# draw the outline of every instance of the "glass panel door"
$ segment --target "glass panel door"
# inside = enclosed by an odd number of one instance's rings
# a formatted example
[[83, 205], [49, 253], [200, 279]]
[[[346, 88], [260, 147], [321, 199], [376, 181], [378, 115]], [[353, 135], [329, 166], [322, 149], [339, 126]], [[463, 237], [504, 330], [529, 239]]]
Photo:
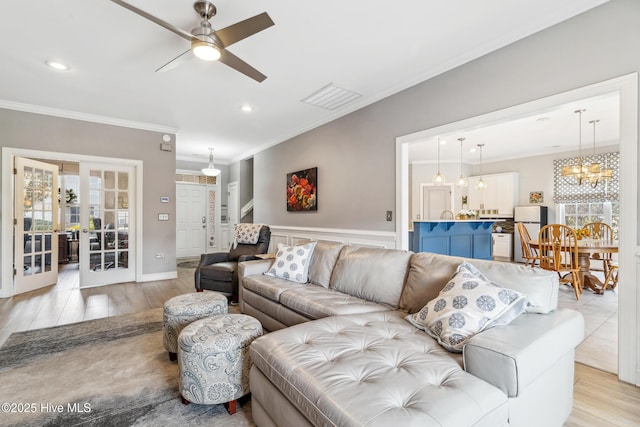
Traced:
[[134, 232], [134, 220], [133, 204], [129, 202], [134, 200], [133, 167], [121, 167], [113, 165], [80, 164], [81, 189], [80, 194], [81, 225], [80, 242], [80, 267], [81, 275], [80, 282], [82, 287], [134, 281], [135, 275], [133, 260], [133, 241], [128, 238]]
[[57, 166], [28, 159], [16, 157], [15, 162], [16, 173], [15, 186], [15, 237], [14, 241], [15, 289], [15, 294], [23, 293], [46, 286], [56, 284], [58, 272], [58, 194], [57, 190], [58, 172]]

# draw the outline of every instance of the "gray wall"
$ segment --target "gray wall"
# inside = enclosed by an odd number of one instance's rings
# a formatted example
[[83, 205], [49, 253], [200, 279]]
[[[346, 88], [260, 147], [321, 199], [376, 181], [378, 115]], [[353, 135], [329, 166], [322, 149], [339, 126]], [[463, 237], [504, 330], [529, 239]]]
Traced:
[[[636, 0], [614, 0], [604, 5], [492, 53], [257, 154], [254, 158], [255, 221], [278, 225], [393, 231], [395, 222], [386, 222], [384, 212], [395, 208], [395, 138], [404, 135], [491, 112], [634, 72], [640, 71], [640, 3]], [[286, 172], [318, 166], [318, 213], [287, 213], [284, 197]]]
[[[143, 161], [143, 206], [137, 208], [143, 209], [143, 223], [138, 225], [143, 229], [143, 274], [153, 274], [176, 271], [175, 176], [175, 150], [171, 152], [159, 151], [163, 133], [128, 128], [3, 109], [0, 109], [0, 128], [2, 132], [1, 147], [6, 147], [64, 153], [130, 159]], [[158, 213], [169, 213], [169, 221], [158, 222]], [[160, 203], [160, 196], [169, 196], [170, 204]], [[165, 260], [157, 260], [154, 255], [161, 252], [165, 254]], [[172, 144], [175, 139], [172, 135]]]

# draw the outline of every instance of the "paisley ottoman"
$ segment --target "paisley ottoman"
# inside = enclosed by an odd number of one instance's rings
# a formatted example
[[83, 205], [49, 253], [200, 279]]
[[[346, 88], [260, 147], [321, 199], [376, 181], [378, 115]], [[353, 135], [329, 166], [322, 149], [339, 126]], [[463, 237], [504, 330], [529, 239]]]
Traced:
[[262, 327], [259, 321], [249, 316], [241, 314], [226, 314], [203, 319], [194, 322], [183, 329], [178, 339], [179, 388], [183, 403], [212, 404], [224, 403], [231, 415], [236, 412], [236, 399], [249, 393], [249, 372], [251, 365], [249, 346], [254, 339], [262, 335]]
[[170, 360], [175, 361], [178, 349], [177, 342], [178, 336], [182, 329], [194, 321], [215, 315], [227, 313], [227, 298], [223, 294], [207, 291], [207, 292], [183, 294], [175, 297], [165, 302], [164, 306], [163, 321], [163, 343], [166, 350], [168, 351]]

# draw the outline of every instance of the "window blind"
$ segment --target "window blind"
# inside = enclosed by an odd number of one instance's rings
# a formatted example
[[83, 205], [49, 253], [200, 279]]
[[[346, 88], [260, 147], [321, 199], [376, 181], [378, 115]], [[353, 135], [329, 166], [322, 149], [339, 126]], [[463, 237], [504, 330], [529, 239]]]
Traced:
[[569, 184], [575, 179], [567, 180], [562, 175], [562, 167], [576, 164], [577, 157], [574, 157], [554, 160], [554, 194], [553, 199], [555, 203], [593, 203], [619, 200], [619, 152], [612, 152], [610, 153], [603, 153], [585, 157], [585, 161], [592, 162], [598, 162], [604, 168], [610, 168], [613, 172], [612, 178], [608, 181], [604, 180], [598, 182], [597, 186], [594, 189], [588, 182], [581, 185]]

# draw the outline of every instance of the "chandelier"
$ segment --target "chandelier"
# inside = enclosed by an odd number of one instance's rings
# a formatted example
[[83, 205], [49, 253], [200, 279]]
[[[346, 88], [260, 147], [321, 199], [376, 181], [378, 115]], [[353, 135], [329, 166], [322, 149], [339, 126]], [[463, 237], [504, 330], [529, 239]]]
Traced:
[[[587, 110], [580, 109], [575, 111], [579, 116], [579, 125], [578, 129], [579, 143], [578, 156], [573, 165], [563, 166], [561, 174], [565, 181], [571, 185], [577, 185], [588, 184], [594, 189], [601, 180], [607, 180], [611, 178], [612, 174], [612, 170], [608, 169], [603, 169], [593, 156], [590, 162], [588, 158], [582, 156], [581, 133], [582, 113]], [[593, 121], [594, 127], [594, 156], [595, 156], [595, 121]]]

